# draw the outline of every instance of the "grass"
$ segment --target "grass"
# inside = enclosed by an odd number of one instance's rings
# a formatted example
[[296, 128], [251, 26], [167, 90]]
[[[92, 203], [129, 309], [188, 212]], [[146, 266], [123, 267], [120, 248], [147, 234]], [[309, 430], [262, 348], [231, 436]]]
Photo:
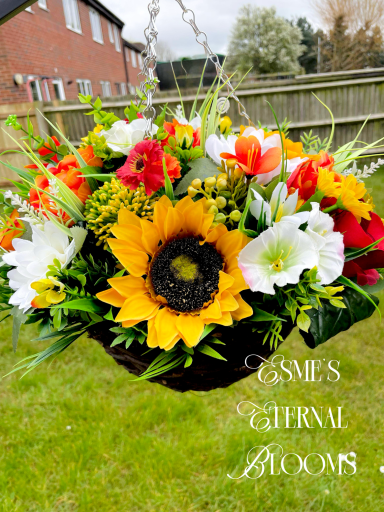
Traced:
[[[0, 434], [1, 438], [0, 487], [0, 512], [123, 512], [330, 512], [378, 512], [384, 510], [384, 474], [379, 472], [384, 463], [383, 439], [384, 359], [382, 326], [376, 315], [313, 351], [306, 347], [296, 330], [277, 352], [289, 359], [297, 359], [301, 367], [306, 359], [341, 360], [339, 382], [289, 382], [266, 388], [254, 375], [226, 389], [204, 394], [178, 394], [156, 384], [129, 382], [131, 376], [111, 359], [96, 342], [84, 338], [77, 342], [50, 366], [46, 365], [22, 379], [14, 374], [0, 382]], [[285, 453], [293, 452], [305, 457], [308, 453], [332, 454], [357, 452], [357, 473], [352, 476], [311, 476], [303, 472], [297, 475], [264, 476], [257, 480], [230, 480], [226, 474], [238, 475], [244, 470], [247, 453], [253, 446], [280, 443]], [[246, 399], [260, 406], [271, 400], [282, 406], [343, 407], [343, 421], [350, 422], [347, 429], [280, 429], [261, 434], [251, 428], [248, 418], [237, 413], [237, 404]], [[30, 341], [36, 335], [32, 326], [23, 327], [17, 355], [12, 353], [11, 326], [7, 321], [0, 325], [0, 373], [4, 376], [17, 361], [43, 348], [43, 344]], [[374, 187], [376, 204], [384, 195], [384, 175], [382, 171], [368, 181]], [[378, 212], [384, 216], [384, 200]]]

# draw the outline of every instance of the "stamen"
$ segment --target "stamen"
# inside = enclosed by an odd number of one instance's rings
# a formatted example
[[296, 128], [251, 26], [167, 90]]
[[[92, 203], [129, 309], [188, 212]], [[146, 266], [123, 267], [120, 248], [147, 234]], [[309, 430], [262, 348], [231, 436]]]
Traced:
[[283, 253], [284, 255], [284, 250], [281, 250], [281, 252], [278, 258], [273, 262], [271, 262], [271, 264], [269, 268], [278, 272], [280, 272], [282, 271], [284, 266], [284, 262], [289, 256], [292, 250], [292, 246], [290, 246], [288, 253], [285, 257], [286, 258], [282, 258]]

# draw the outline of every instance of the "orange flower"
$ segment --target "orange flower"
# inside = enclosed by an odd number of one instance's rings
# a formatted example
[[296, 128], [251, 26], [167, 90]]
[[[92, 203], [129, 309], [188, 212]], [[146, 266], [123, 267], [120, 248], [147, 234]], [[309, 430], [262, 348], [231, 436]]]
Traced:
[[[15, 208], [10, 216], [10, 220], [6, 224], [11, 228], [9, 229], [6, 228], [0, 231], [0, 247], [7, 251], [14, 251], [13, 244], [13, 240], [21, 236], [24, 231], [24, 225], [20, 220], [16, 220], [20, 217], [18, 212]], [[16, 230], [12, 227], [15, 226]]]
[[162, 141], [162, 145], [168, 145], [168, 140], [170, 136], [174, 137], [178, 144], [182, 144], [183, 140], [186, 140], [187, 146], [191, 144], [193, 136], [193, 142], [192, 147], [199, 146], [201, 141], [201, 127], [194, 130], [192, 126], [179, 123], [175, 118], [172, 123], [168, 122], [164, 122], [163, 126], [165, 131], [169, 134], [167, 138]]
[[179, 164], [179, 162], [176, 157], [171, 156], [170, 154], [164, 153], [164, 155], [167, 171], [169, 177], [171, 182], [173, 183], [175, 179], [179, 179], [181, 176], [181, 168]]
[[226, 160], [230, 159], [235, 160], [238, 166], [248, 175], [256, 175], [268, 173], [275, 169], [280, 163], [282, 155], [281, 149], [277, 147], [270, 148], [262, 155], [260, 143], [256, 136], [251, 135], [248, 137], [241, 136], [236, 140], [235, 147], [235, 154], [227, 153], [221, 153], [220, 157]]

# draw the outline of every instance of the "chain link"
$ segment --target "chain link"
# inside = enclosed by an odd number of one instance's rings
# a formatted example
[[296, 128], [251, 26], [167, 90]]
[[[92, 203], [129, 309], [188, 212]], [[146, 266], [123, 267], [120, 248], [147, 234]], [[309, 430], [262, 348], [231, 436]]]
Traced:
[[213, 52], [208, 43], [208, 39], [206, 33], [202, 31], [200, 31], [196, 24], [195, 18], [195, 14], [192, 10], [185, 7], [182, 0], [175, 0], [180, 6], [183, 11], [182, 17], [184, 21], [191, 26], [195, 34], [197, 42], [204, 47], [207, 56], [216, 67], [216, 72], [219, 78], [227, 87], [229, 93], [228, 97], [233, 98], [238, 105], [239, 115], [247, 119], [249, 125], [253, 124], [244, 106], [236, 95], [233, 87], [230, 82], [229, 77], [224, 72], [218, 56]]
[[[157, 61], [156, 50], [157, 39], [158, 33], [155, 22], [160, 10], [159, 0], [151, 0], [148, 6], [150, 17], [149, 25], [144, 32], [147, 44], [145, 49], [142, 53], [143, 63], [143, 67], [141, 71], [138, 75], [140, 81], [140, 90], [146, 98], [143, 103], [147, 106], [142, 113], [146, 121], [145, 134], [145, 138], [151, 137], [152, 126], [156, 115], [156, 111], [153, 105], [152, 100], [157, 88], [157, 81], [154, 73], [156, 68]], [[140, 79], [142, 75], [143, 80]]]

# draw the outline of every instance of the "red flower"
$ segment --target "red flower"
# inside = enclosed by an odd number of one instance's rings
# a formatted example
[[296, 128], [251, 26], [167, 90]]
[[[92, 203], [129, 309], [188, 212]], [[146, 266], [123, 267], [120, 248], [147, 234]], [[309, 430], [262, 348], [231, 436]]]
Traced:
[[323, 151], [320, 151], [319, 155], [314, 156], [308, 161], [302, 163], [289, 177], [287, 181], [287, 186], [290, 194], [293, 194], [298, 188], [299, 192], [299, 198], [306, 202], [315, 193], [318, 176], [318, 169], [319, 167], [332, 170], [334, 162], [334, 158]]
[[[48, 143], [45, 143], [43, 147], [38, 150], [39, 155], [41, 156], [45, 156], [51, 153], [52, 153], [52, 149], [50, 147]], [[51, 136], [52, 140], [53, 140], [57, 147], [60, 146], [60, 142], [58, 140], [55, 136]], [[56, 154], [50, 159], [52, 160], [57, 163], [58, 163], [58, 159]]]
[[146, 193], [148, 196], [159, 190], [164, 184], [164, 175], [162, 161], [164, 156], [164, 152], [159, 144], [154, 140], [144, 140], [136, 145], [130, 152], [125, 164], [117, 171], [117, 178], [126, 186], [131, 190], [137, 189], [142, 182], [145, 187]]
[[[168, 134], [167, 138], [162, 141], [162, 146], [169, 145], [168, 140], [170, 136], [176, 138], [176, 127], [179, 126], [191, 126], [189, 125], [184, 125], [180, 123], [175, 119], [173, 119], [173, 122], [164, 122], [163, 126], [165, 130]], [[192, 147], [200, 146], [201, 140], [201, 129], [200, 127], [193, 131], [193, 142]]]
[[[353, 248], [358, 249], [367, 247], [375, 241], [384, 237], [384, 227], [383, 222], [377, 214], [371, 212], [371, 220], [362, 219], [360, 225], [352, 213], [343, 210], [334, 217], [335, 223], [334, 229], [344, 234], [344, 244], [346, 248]], [[343, 271], [343, 275], [348, 278], [356, 277], [358, 284], [362, 286], [367, 284], [372, 285], [376, 283], [379, 278], [379, 274], [375, 269], [380, 268], [384, 268], [384, 239], [377, 246], [374, 250], [370, 251], [365, 255], [345, 263]]]
[[269, 148], [262, 156], [261, 145], [256, 137], [252, 135], [248, 137], [241, 136], [236, 140], [235, 147], [235, 154], [225, 153], [221, 153], [219, 156], [225, 160], [231, 159], [236, 160], [238, 166], [248, 175], [256, 175], [268, 173], [275, 169], [281, 161], [282, 153], [281, 149], [277, 147]]

